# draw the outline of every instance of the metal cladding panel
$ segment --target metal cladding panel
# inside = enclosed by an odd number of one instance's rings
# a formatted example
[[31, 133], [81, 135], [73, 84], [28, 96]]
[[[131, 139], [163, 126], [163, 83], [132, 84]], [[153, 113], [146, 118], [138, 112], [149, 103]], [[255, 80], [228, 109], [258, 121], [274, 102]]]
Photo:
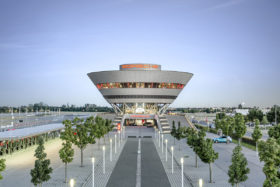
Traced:
[[169, 71], [103, 71], [101, 72], [96, 72], [88, 73], [88, 75], [92, 81], [95, 85], [99, 83], [121, 82], [145, 82], [174, 83], [187, 84], [193, 75], [193, 74], [185, 72]]

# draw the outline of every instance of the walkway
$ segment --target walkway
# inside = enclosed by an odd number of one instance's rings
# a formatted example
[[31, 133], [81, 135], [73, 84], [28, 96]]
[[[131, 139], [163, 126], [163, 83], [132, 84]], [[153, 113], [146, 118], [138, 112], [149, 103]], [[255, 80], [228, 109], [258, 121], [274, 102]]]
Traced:
[[[168, 179], [154, 144], [152, 138], [142, 138], [141, 141], [141, 184], [142, 187], [155, 187], [153, 186], [169, 187], [171, 186]], [[129, 187], [136, 186], [137, 157], [138, 153], [137, 154], [138, 146], [138, 138], [128, 138], [123, 150], [117, 163], [107, 184], [107, 187], [117, 187], [115, 186]]]

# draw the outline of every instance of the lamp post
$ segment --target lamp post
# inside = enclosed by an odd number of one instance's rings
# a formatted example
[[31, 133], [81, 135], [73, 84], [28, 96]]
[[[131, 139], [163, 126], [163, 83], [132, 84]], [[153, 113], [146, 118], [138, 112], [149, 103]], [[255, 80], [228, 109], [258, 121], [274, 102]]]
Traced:
[[102, 147], [103, 151], [103, 174], [105, 174], [105, 146]]
[[115, 139], [115, 143], [114, 150], [115, 148], [115, 153], [116, 155], [117, 142], [117, 138], [116, 133], [114, 137]]
[[94, 183], [94, 178], [95, 170], [94, 172], [95, 167], [94, 169], [95, 165], [95, 159], [93, 156], [92, 161], [92, 187], [94, 187], [95, 181]]
[[180, 161], [181, 163], [181, 181], [182, 185], [181, 186], [183, 187], [184, 186], [184, 182], [183, 171], [183, 167], [184, 161], [183, 156]]
[[166, 145], [165, 150], [165, 157], [167, 163], [167, 145], [168, 141], [169, 140], [165, 139], [165, 147]]
[[161, 136], [161, 143], [162, 145], [161, 144], [162, 148], [162, 154], [163, 152], [163, 133]]
[[160, 131], [158, 131], [158, 138], [159, 148], [160, 146]]
[[119, 139], [118, 143], [118, 147], [120, 147], [120, 140], [121, 142], [120, 135], [120, 131], [118, 131], [118, 139]]
[[70, 183], [69, 181], [70, 187], [74, 187], [75, 182], [74, 179], [70, 179]]
[[202, 187], [203, 183], [203, 180], [201, 179], [199, 179], [199, 187]]
[[173, 151], [174, 149], [172, 145], [171, 148], [171, 155], [172, 159], [171, 157], [172, 170], [172, 175], [174, 173], [173, 160]]
[[110, 161], [112, 161], [112, 139], [110, 137]]

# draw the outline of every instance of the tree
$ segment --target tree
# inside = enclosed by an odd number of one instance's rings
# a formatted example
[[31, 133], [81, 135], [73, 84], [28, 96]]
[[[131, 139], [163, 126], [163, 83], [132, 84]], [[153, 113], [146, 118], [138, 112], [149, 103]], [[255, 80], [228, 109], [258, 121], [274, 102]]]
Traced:
[[[280, 107], [275, 105], [276, 106], [273, 106], [269, 112], [267, 114], [267, 118], [270, 123], [276, 122], [275, 121], [275, 117], [276, 117], [278, 122], [280, 121]], [[276, 115], [275, 114], [276, 112]]]
[[257, 144], [260, 139], [261, 139], [262, 135], [261, 131], [259, 127], [260, 122], [259, 121], [257, 118], [255, 121], [255, 127], [253, 132], [252, 135], [251, 134], [253, 140], [255, 141], [256, 145], [256, 151], [258, 154], [258, 149]]
[[105, 120], [106, 133], [108, 136], [108, 141], [109, 139], [109, 132], [113, 130], [114, 126], [113, 124], [112, 126], [112, 120], [106, 119]]
[[247, 166], [247, 160], [244, 156], [241, 151], [242, 149], [240, 145], [237, 145], [233, 151], [232, 158], [232, 165], [229, 166], [228, 174], [229, 178], [229, 183], [231, 183], [233, 187], [235, 185], [238, 187], [240, 182], [242, 182], [246, 181], [248, 177], [247, 175], [250, 171], [249, 167], [248, 169]]
[[98, 148], [100, 151], [100, 140], [106, 133], [105, 121], [103, 120], [104, 119], [98, 116], [96, 116], [94, 125], [91, 132], [94, 137], [98, 139]]
[[218, 113], [216, 115], [216, 119], [218, 119], [218, 120], [222, 119], [226, 117], [226, 114], [223, 112]]
[[279, 145], [280, 143], [280, 124], [277, 125], [269, 129], [268, 133], [269, 137], [276, 139], [276, 140], [278, 143]]
[[238, 138], [238, 143], [240, 146], [241, 140], [241, 138], [245, 135], [246, 131], [246, 127], [243, 115], [241, 114], [236, 114], [234, 118], [234, 123], [235, 131], [234, 135]]
[[1, 172], [5, 170], [6, 166], [5, 163], [5, 159], [0, 159], [0, 180], [3, 179], [3, 175], [2, 177]]
[[196, 145], [198, 137], [198, 134], [196, 130], [192, 128], [188, 127], [187, 130], [188, 134], [187, 132], [187, 144], [192, 148], [195, 153], [196, 156], [195, 163], [196, 168], [198, 168], [198, 156], [194, 149], [194, 148]]
[[259, 148], [259, 155], [260, 161], [264, 161], [263, 171], [266, 177], [266, 179], [263, 184], [263, 187], [280, 187], [279, 171], [280, 157], [280, 146], [276, 141], [274, 138], [269, 138], [266, 142], [264, 141], [260, 141], [258, 146]]
[[263, 112], [257, 108], [254, 108], [250, 109], [248, 114], [247, 116], [249, 121], [253, 121], [257, 119], [260, 121], [262, 121], [263, 117]]
[[269, 123], [267, 119], [267, 116], [264, 116], [262, 122], [261, 120], [261, 124], [265, 125]]
[[73, 150], [71, 142], [67, 141], [66, 142], [65, 144], [64, 141], [62, 145], [63, 147], [59, 150], [59, 154], [60, 158], [65, 165], [65, 183], [67, 183], [67, 164], [73, 161], [74, 152], [74, 148]]
[[171, 134], [173, 137], [174, 141], [173, 145], [175, 145], [175, 141], [176, 131], [175, 122], [173, 119], [172, 123], [172, 127]]
[[79, 118], [75, 118], [72, 122], [72, 126], [76, 127], [72, 129], [73, 131], [73, 137], [71, 142], [79, 148], [81, 153], [81, 167], [83, 167], [83, 152], [87, 145], [87, 144], [91, 143], [94, 144], [95, 142], [94, 136], [91, 135], [90, 132], [94, 118], [92, 117], [88, 117], [84, 123], [84, 120]]
[[211, 139], [207, 138], [206, 141], [203, 137], [200, 143], [200, 150], [198, 154], [200, 158], [204, 163], [208, 163], [209, 165], [209, 173], [210, 183], [212, 183], [213, 182], [212, 177], [212, 164], [217, 158], [218, 160], [218, 153], [214, 151], [213, 146], [213, 141]]
[[[176, 133], [175, 138], [179, 141], [183, 138], [184, 138], [184, 131], [185, 133], [184, 128], [181, 127], [180, 123], [178, 123], [178, 128], [176, 129]], [[181, 146], [180, 141], [179, 144], [179, 150], [181, 150]]]
[[39, 185], [41, 187], [43, 182], [47, 181], [50, 179], [50, 175], [52, 171], [52, 168], [48, 166], [50, 166], [50, 160], [48, 159], [46, 159], [47, 154], [45, 153], [44, 152], [45, 148], [44, 147], [44, 142], [43, 138], [40, 137], [38, 140], [38, 147], [36, 148], [34, 156], [38, 159], [36, 160], [35, 161], [35, 166], [33, 170], [32, 168], [30, 173], [32, 178], [31, 177], [31, 181], [35, 186]]

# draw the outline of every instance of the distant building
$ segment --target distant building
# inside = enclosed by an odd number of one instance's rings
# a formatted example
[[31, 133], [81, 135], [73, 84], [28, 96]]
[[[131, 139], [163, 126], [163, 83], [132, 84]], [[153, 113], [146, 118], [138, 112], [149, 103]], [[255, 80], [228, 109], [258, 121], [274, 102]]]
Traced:
[[239, 113], [243, 115], [248, 115], [249, 113], [249, 109], [236, 109], [232, 112], [235, 114]]

